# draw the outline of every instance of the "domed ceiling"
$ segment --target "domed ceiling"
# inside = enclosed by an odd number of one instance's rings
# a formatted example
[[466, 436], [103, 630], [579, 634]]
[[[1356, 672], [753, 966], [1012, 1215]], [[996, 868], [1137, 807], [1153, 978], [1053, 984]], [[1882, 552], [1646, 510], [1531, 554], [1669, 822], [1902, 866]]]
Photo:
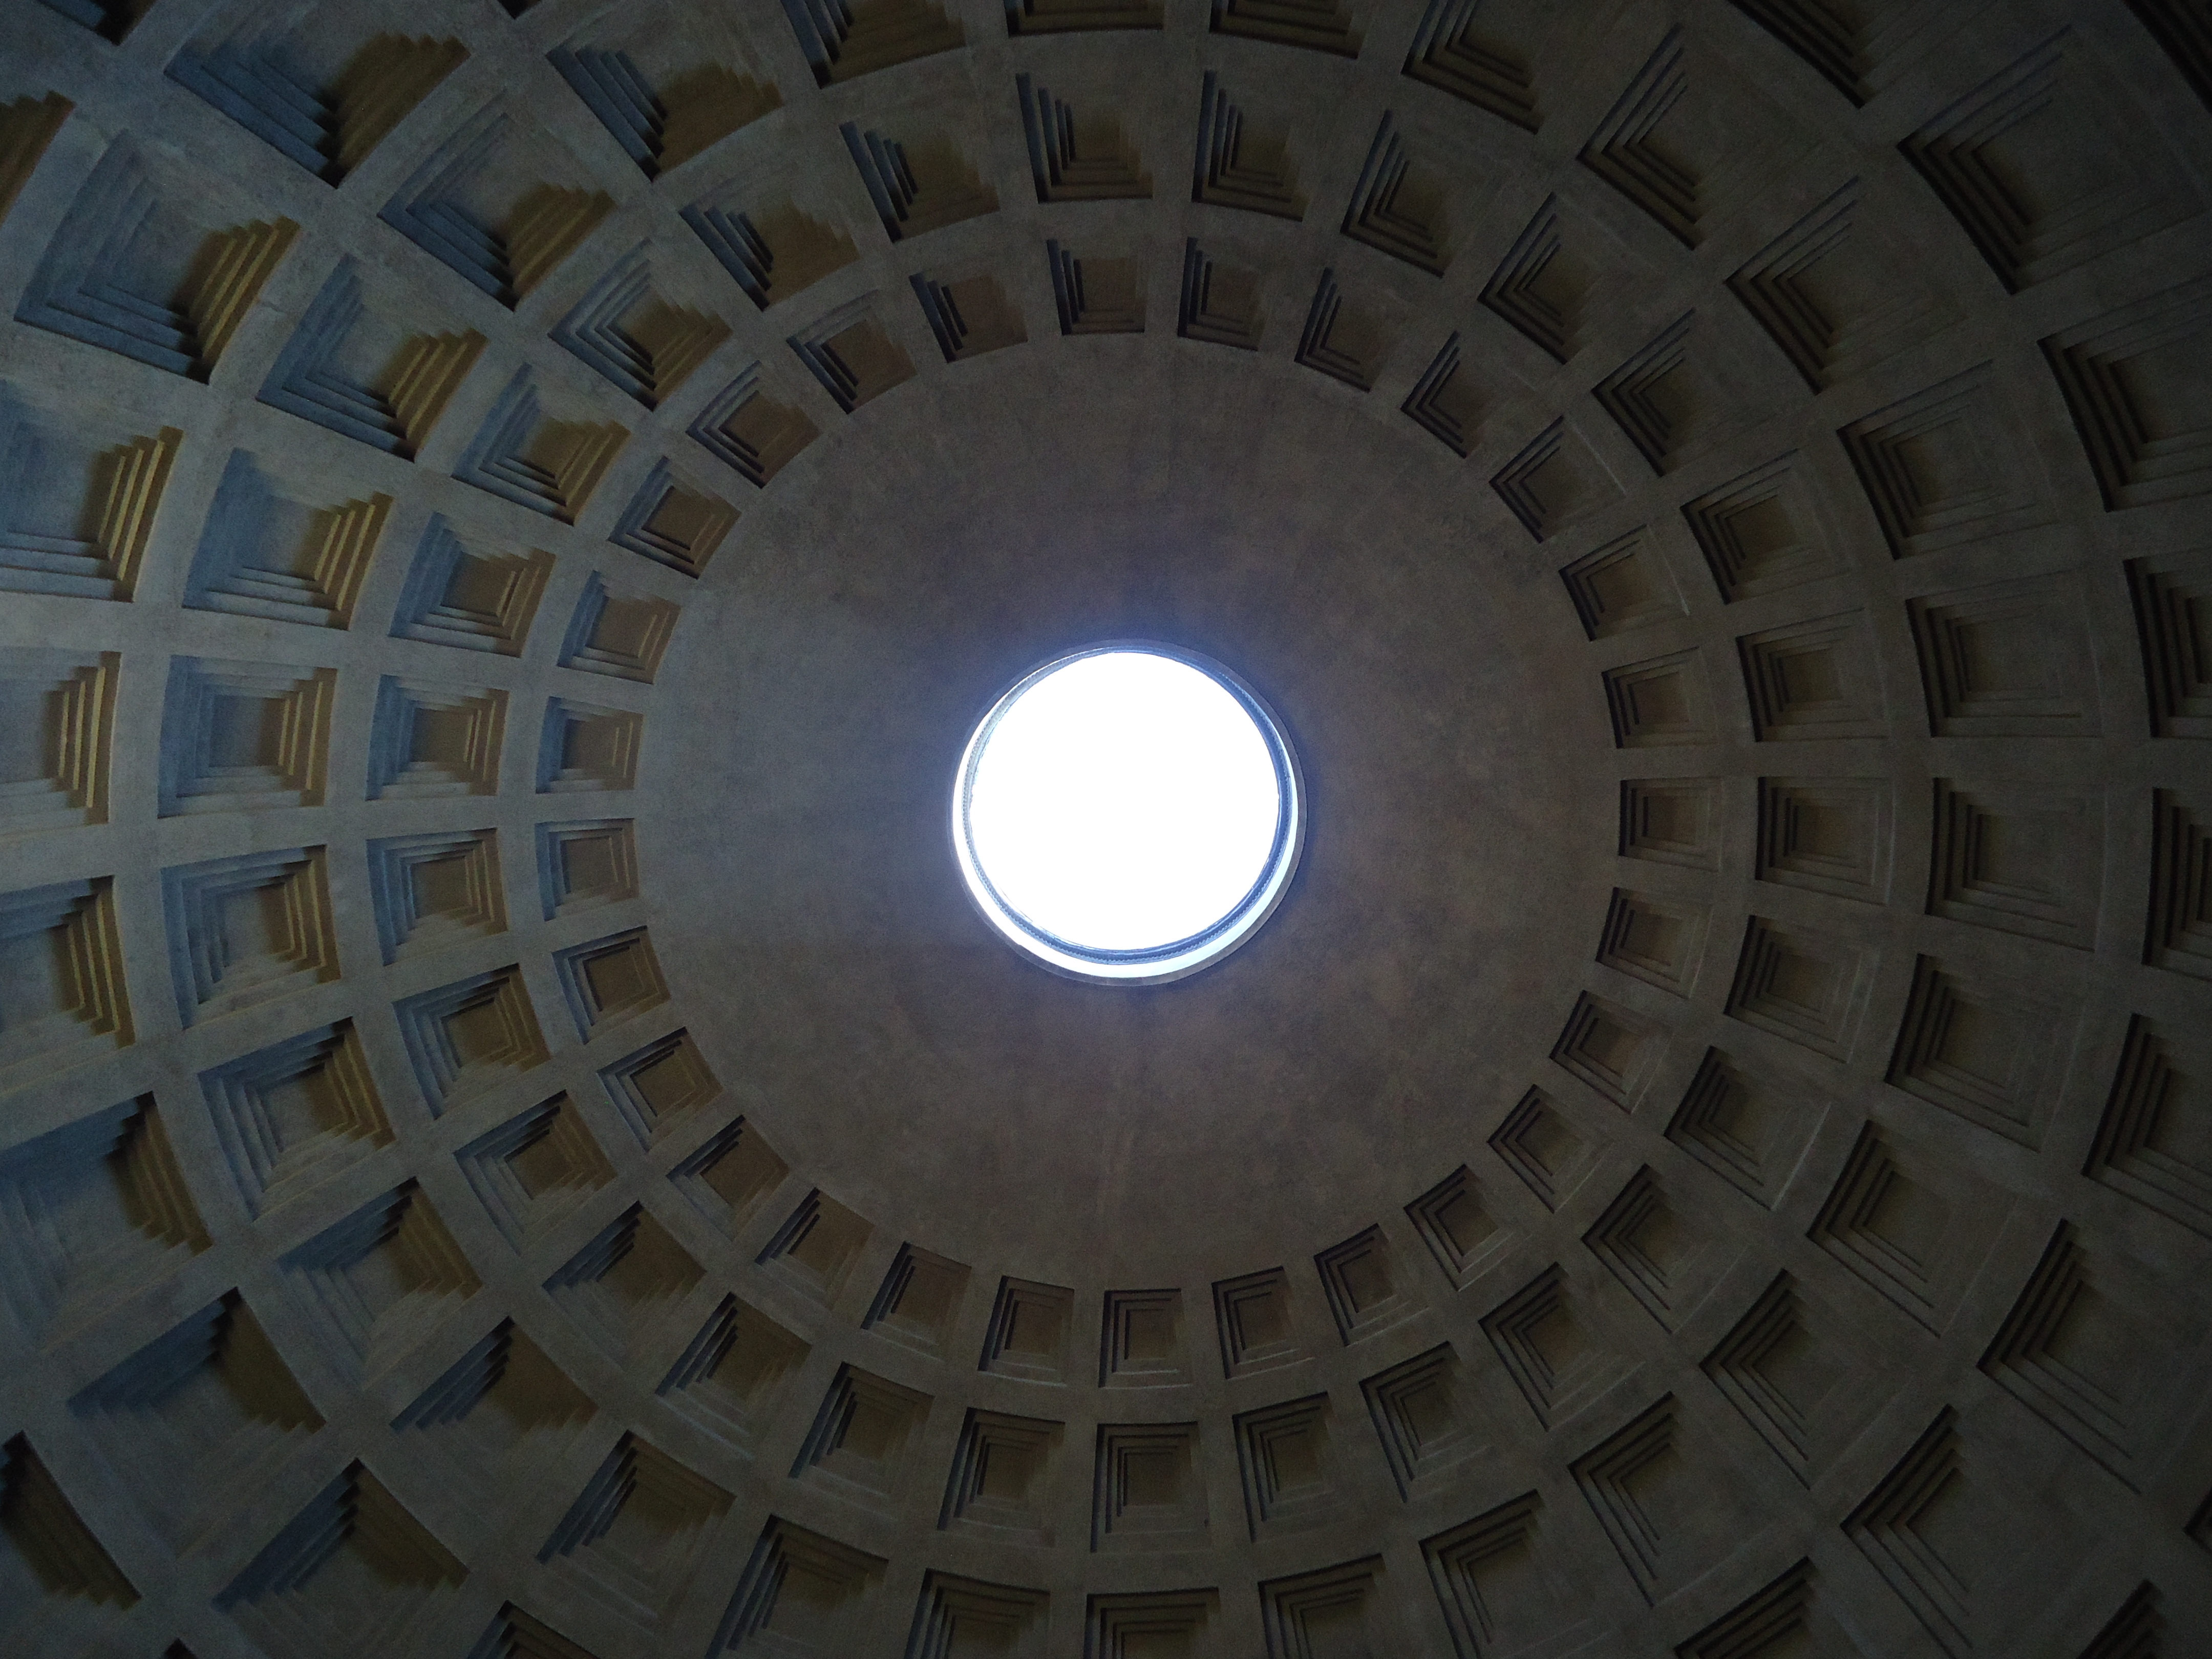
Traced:
[[[2193, 0], [718, 0], [703, 4], [8, 0], [0, 123], [0, 1651], [43, 1656], [1297, 1659], [2185, 1655], [2212, 1638], [2212, 24]], [[945, 824], [961, 744], [1002, 689], [1060, 651], [1127, 637], [1203, 652], [1251, 682], [1297, 746], [1313, 814], [1300, 873], [1273, 919], [1226, 961], [1168, 987], [1077, 984], [1018, 957], [963, 896]]]

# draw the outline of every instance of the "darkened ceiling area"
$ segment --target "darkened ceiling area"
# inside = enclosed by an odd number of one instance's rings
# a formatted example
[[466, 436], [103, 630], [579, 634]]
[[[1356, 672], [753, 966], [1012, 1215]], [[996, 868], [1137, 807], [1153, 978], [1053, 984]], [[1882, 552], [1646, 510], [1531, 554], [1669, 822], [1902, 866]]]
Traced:
[[[0, 87], [0, 1653], [125, 1659], [709, 1659], [724, 1653], [926, 1659], [1747, 1659], [2191, 1655], [2212, 1632], [2212, 20], [2194, 0], [713, 0], [713, 3], [6, 0]], [[1298, 748], [1313, 819], [1292, 890], [1250, 943], [1191, 980], [1135, 990], [1061, 980], [1007, 950], [963, 895], [946, 825], [960, 745], [1000, 690], [1055, 652], [1128, 637], [1201, 651], [1255, 685]]]

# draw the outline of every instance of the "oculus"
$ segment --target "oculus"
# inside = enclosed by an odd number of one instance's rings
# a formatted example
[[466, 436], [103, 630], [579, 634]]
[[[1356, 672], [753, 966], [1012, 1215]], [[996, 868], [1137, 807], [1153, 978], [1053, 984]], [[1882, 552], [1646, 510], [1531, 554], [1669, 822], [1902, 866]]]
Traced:
[[951, 832], [967, 891], [994, 929], [1032, 959], [1066, 976], [1106, 983], [1154, 985], [1192, 975], [1235, 950], [1263, 924], [1281, 898], [1296, 868], [1306, 826], [1303, 786], [1294, 754], [1272, 712], [1242, 679], [1212, 660], [1172, 646], [1128, 641], [1102, 643], [1054, 658], [1023, 676], [992, 705], [967, 743], [952, 791]]

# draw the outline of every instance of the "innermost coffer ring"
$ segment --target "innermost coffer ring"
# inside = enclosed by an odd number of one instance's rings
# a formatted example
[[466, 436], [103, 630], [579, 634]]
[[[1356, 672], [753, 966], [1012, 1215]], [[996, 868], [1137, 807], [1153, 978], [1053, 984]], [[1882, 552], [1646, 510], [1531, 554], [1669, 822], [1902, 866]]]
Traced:
[[994, 929], [1025, 954], [1059, 974], [1105, 983], [1156, 984], [1190, 975], [1237, 948], [1267, 919], [1285, 893], [1302, 850], [1306, 817], [1297, 759], [1273, 714], [1244, 681], [1213, 660], [1174, 646], [1115, 640], [1058, 656], [1027, 673], [993, 703], [969, 739], [953, 785], [951, 832], [968, 893]]

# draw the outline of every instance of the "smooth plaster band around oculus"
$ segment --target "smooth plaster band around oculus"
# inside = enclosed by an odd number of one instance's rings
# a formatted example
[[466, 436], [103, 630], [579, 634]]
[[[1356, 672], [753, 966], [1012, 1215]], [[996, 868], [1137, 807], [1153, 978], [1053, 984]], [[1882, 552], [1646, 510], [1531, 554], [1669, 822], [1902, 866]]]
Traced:
[[[963, 748], [952, 792], [949, 830], [964, 890], [994, 931], [1027, 957], [1062, 976], [1107, 985], [1158, 985], [1188, 977], [1228, 956], [1254, 935], [1279, 904], [1298, 866], [1306, 830], [1305, 787], [1295, 752], [1273, 710], [1245, 681], [1217, 661], [1195, 652], [1149, 640], [1106, 641], [1054, 657], [1024, 674], [995, 697]], [[985, 872], [974, 845], [969, 817], [975, 775], [994, 730], [1025, 692], [1052, 674], [1091, 657], [1136, 652], [1178, 661], [1199, 671], [1230, 694], [1251, 719], [1273, 762], [1279, 804], [1274, 837], [1259, 875], [1241, 898], [1210, 926], [1188, 936], [1144, 949], [1115, 951], [1084, 946], [1038, 927], [1006, 902]]]

